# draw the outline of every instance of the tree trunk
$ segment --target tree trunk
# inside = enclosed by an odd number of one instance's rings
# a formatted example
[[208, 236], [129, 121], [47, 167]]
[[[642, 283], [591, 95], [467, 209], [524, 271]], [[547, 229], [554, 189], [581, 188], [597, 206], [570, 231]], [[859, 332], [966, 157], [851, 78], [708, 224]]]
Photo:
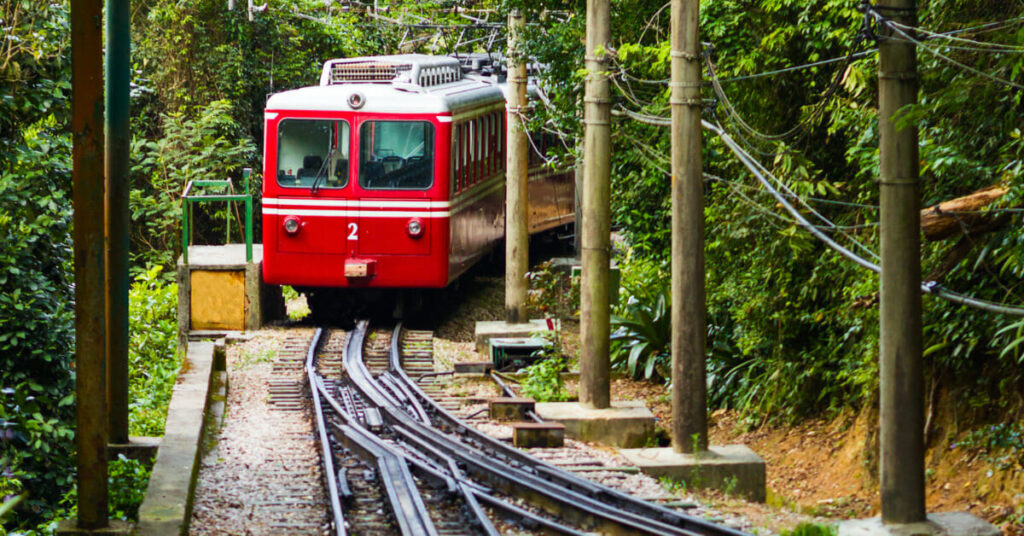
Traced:
[[974, 235], [990, 231], [1006, 223], [1005, 219], [1000, 218], [994, 213], [979, 213], [978, 211], [990, 204], [1008, 191], [1004, 188], [999, 186], [991, 186], [965, 196], [946, 201], [922, 210], [920, 218], [922, 231], [926, 240], [931, 241], [937, 241], [954, 236], [965, 235]]

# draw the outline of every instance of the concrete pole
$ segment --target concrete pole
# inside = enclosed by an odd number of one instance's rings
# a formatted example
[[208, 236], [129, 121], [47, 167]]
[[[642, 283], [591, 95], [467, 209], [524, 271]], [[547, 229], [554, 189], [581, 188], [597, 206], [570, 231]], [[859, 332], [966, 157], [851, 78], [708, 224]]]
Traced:
[[107, 392], [109, 408], [110, 443], [124, 444], [129, 442], [128, 428], [129, 310], [129, 163], [130, 143], [129, 120], [130, 97], [130, 0], [106, 0], [106, 122], [105, 127], [106, 165], [106, 207], [105, 222], [107, 246], [106, 255]]
[[76, 430], [78, 485], [78, 528], [91, 530], [108, 527], [107, 438], [104, 290], [104, 190], [102, 34], [102, 0], [77, 0], [71, 3], [73, 176], [75, 303], [75, 340], [77, 417]]
[[[897, 130], [893, 117], [903, 106], [917, 102], [918, 87], [915, 44], [894, 37], [893, 32], [883, 25], [879, 45], [879, 85], [881, 248], [880, 323], [881, 505], [883, 523], [911, 523], [925, 520], [924, 470], [922, 342], [919, 215], [920, 201], [917, 127], [913, 124]], [[879, 0], [875, 9], [885, 16], [904, 24], [916, 26], [916, 0]]]
[[522, 323], [528, 321], [526, 307], [528, 284], [526, 274], [529, 268], [528, 187], [527, 175], [529, 142], [522, 113], [526, 107], [527, 63], [519, 40], [526, 25], [521, 12], [516, 9], [509, 13], [508, 66], [507, 138], [508, 142], [507, 158], [506, 205], [506, 245], [505, 310], [507, 323]]
[[584, 102], [585, 141], [582, 244], [581, 307], [581, 374], [579, 392], [580, 403], [586, 407], [601, 409], [610, 408], [610, 372], [609, 349], [610, 321], [609, 298], [610, 218], [610, 124], [611, 110], [610, 83], [607, 73], [607, 50], [610, 40], [610, 6], [608, 0], [587, 0], [586, 59], [587, 77]]
[[671, 7], [671, 157], [672, 240], [671, 307], [672, 339], [671, 343], [673, 383], [672, 404], [673, 423], [672, 428], [673, 449], [677, 452], [693, 453], [708, 450], [707, 429], [705, 343], [706, 334], [705, 309], [704, 220], [701, 141], [701, 98], [700, 79], [699, 0], [673, 0]]

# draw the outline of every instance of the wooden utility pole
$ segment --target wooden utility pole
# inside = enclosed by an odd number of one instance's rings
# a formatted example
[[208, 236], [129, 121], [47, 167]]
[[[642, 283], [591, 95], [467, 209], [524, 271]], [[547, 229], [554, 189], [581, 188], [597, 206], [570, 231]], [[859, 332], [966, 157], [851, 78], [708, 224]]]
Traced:
[[[882, 24], [880, 30], [878, 78], [879, 84], [881, 247], [880, 324], [881, 506], [883, 523], [911, 523], [925, 521], [924, 470], [922, 340], [919, 216], [920, 202], [917, 126], [912, 124], [898, 130], [894, 118], [900, 109], [917, 101], [918, 88], [915, 43], [896, 37], [888, 26]], [[885, 17], [912, 27], [917, 25], [915, 0], [879, 0], [874, 8]]]
[[107, 466], [108, 421], [106, 400], [104, 271], [104, 162], [103, 135], [104, 113], [103, 95], [102, 0], [77, 0], [71, 3], [71, 27], [74, 247], [75, 292], [76, 428], [78, 500], [78, 528], [90, 530], [104, 528], [109, 525]]
[[516, 9], [509, 13], [508, 66], [507, 137], [508, 141], [506, 195], [506, 253], [505, 302], [506, 322], [511, 323], [527, 322], [526, 304], [528, 287], [526, 275], [529, 261], [528, 202], [528, 139], [522, 113], [527, 103], [526, 91], [527, 79], [526, 59], [523, 54], [520, 40], [525, 23], [522, 13]]
[[129, 122], [130, 92], [130, 0], [106, 0], [106, 121], [105, 125], [106, 169], [106, 205], [105, 228], [107, 244], [106, 263], [107, 386], [109, 410], [110, 443], [128, 444], [129, 320], [129, 164], [130, 142]]
[[599, 409], [610, 408], [610, 372], [609, 349], [610, 321], [609, 298], [610, 224], [610, 123], [611, 111], [610, 84], [607, 72], [607, 50], [610, 40], [610, 6], [608, 0], [587, 0], [586, 57], [587, 80], [585, 90], [585, 141], [582, 244], [581, 307], [581, 351], [579, 399], [583, 406]]
[[671, 340], [673, 392], [672, 404], [673, 420], [672, 438], [674, 451], [689, 453], [707, 450], [705, 335], [705, 309], [704, 222], [701, 140], [701, 88], [699, 24], [699, 0], [671, 0], [671, 127], [672, 271]]

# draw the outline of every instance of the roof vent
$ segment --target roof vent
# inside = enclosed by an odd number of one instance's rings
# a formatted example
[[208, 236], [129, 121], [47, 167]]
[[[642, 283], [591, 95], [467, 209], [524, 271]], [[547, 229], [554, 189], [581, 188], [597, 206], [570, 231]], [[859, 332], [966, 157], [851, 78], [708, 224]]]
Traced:
[[440, 66], [425, 67], [421, 68], [419, 74], [418, 85], [425, 87], [435, 86], [462, 80], [462, 72], [458, 65], [438, 65]]
[[361, 62], [332, 63], [330, 74], [330, 85], [355, 82], [390, 82], [403, 73], [412, 69], [412, 64], [399, 64], [374, 61], [359, 61]]
[[321, 76], [321, 85], [333, 85], [351, 83], [374, 83], [411, 84], [426, 88], [456, 82], [464, 78], [457, 59], [441, 56], [407, 55], [366, 57], [330, 60], [325, 63]]

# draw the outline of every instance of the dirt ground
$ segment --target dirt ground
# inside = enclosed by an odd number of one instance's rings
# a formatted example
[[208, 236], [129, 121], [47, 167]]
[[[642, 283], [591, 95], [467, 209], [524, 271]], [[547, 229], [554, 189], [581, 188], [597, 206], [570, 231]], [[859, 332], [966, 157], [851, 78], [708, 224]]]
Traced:
[[[714, 492], [697, 492], [699, 499], [719, 509], [745, 515], [756, 525], [773, 532], [789, 529], [802, 521], [827, 522], [879, 515], [879, 494], [877, 478], [877, 422], [869, 412], [849, 413], [830, 420], [811, 420], [788, 426], [748, 426], [734, 412], [719, 410], [711, 414], [709, 433], [711, 444], [745, 443], [767, 461], [768, 500], [765, 505], [750, 503]], [[927, 508], [931, 512], [968, 511], [996, 525], [1008, 536], [1024, 535], [1024, 474], [1020, 468], [1000, 469], [986, 462], [983, 451], [966, 452], [953, 446], [956, 434], [947, 433], [947, 437], [933, 440], [926, 461]], [[466, 286], [463, 300], [441, 318], [436, 331], [435, 353], [456, 361], [486, 359], [475, 352], [472, 341], [473, 324], [478, 320], [499, 319], [503, 308], [502, 279], [498, 277], [477, 277]], [[671, 396], [664, 385], [615, 378], [612, 384], [612, 397], [617, 400], [644, 399], [656, 417], [664, 439], [671, 428]], [[578, 321], [562, 321], [562, 340], [565, 355], [578, 356]], [[567, 388], [574, 393], [576, 382], [568, 382]], [[941, 432], [943, 415], [940, 410], [938, 427]]]

